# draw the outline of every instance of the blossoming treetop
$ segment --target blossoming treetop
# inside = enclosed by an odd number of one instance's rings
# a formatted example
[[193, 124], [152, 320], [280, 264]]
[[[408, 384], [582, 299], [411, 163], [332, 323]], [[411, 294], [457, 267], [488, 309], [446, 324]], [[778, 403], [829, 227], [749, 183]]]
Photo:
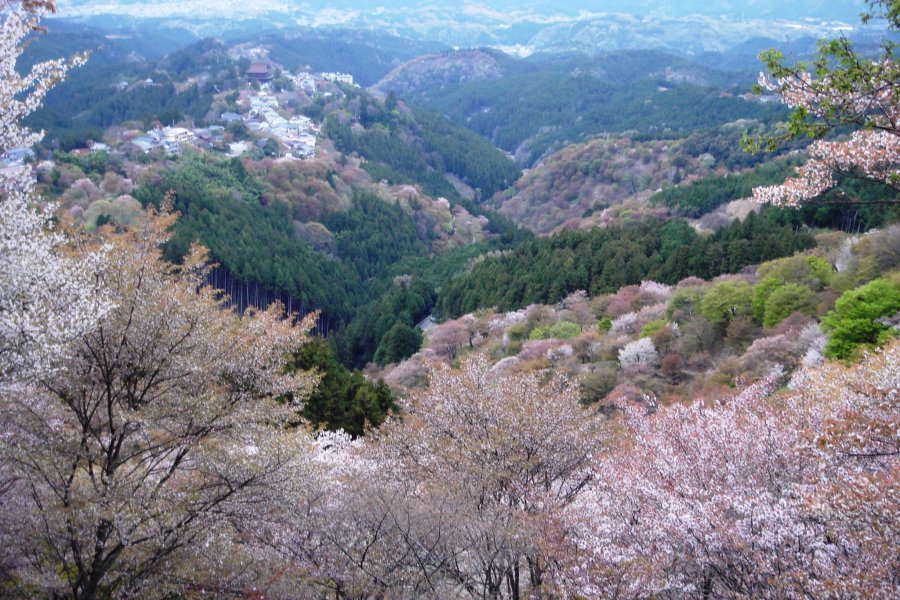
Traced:
[[[798, 176], [787, 180], [784, 184], [753, 189], [756, 201], [785, 206], [794, 206], [817, 197], [837, 184], [837, 176], [849, 176], [880, 182], [900, 190], [900, 69], [894, 59], [894, 43], [885, 40], [879, 58], [870, 59], [860, 55], [845, 37], [821, 42], [816, 60], [809, 64], [786, 65], [784, 55], [777, 50], [770, 50], [760, 55], [769, 72], [760, 75], [758, 91], [766, 90], [780, 93], [783, 102], [793, 109], [783, 135], [759, 140], [745, 140], [745, 145], [752, 150], [774, 150], [779, 142], [806, 136], [820, 138], [836, 127], [849, 126], [857, 129], [842, 141], [817, 140], [809, 147], [809, 161], [797, 171]], [[861, 16], [865, 23], [874, 18], [886, 20], [891, 33], [900, 29], [900, 0], [868, 0], [869, 11]]]

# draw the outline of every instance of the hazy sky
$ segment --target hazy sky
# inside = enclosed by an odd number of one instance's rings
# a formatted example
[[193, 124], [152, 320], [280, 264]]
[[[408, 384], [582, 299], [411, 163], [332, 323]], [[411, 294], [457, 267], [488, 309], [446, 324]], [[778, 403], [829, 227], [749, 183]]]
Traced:
[[470, 9], [465, 12], [476, 12], [479, 7], [507, 12], [514, 11], [527, 12], [532, 11], [541, 15], [607, 12], [622, 12], [646, 15], [684, 16], [690, 14], [700, 14], [733, 18], [811, 18], [828, 20], [837, 19], [855, 22], [865, 6], [864, 0], [593, 0], [445, 0], [440, 2], [407, 0], [137, 0], [57, 0], [61, 15], [87, 10], [114, 13], [127, 5], [131, 14], [142, 5], [148, 13], [170, 10], [185, 14], [214, 12], [217, 7], [224, 11], [235, 8], [257, 13], [269, 10], [279, 12], [296, 10], [311, 11], [342, 9], [359, 10], [389, 9], [431, 7], [449, 9]]

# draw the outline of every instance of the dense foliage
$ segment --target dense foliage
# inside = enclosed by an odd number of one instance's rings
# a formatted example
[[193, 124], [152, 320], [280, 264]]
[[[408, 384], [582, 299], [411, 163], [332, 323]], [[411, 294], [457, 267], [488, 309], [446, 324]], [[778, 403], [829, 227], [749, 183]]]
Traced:
[[552, 303], [579, 289], [595, 294], [614, 291], [620, 287], [649, 279], [672, 284], [688, 276], [709, 278], [722, 273], [736, 272], [745, 266], [786, 255], [814, 245], [811, 235], [777, 223], [769, 212], [759, 215], [752, 214], [744, 222], [736, 222], [708, 237], [702, 237], [681, 219], [664, 222], [651, 220], [615, 228], [565, 232], [552, 237], [525, 242], [512, 251], [476, 264], [470, 274], [450, 282], [442, 289], [437, 306], [443, 316], [455, 316], [481, 308], [494, 306], [501, 310], [517, 309], [531, 303]]
[[159, 181], [143, 185], [134, 191], [134, 196], [144, 204], [158, 205], [170, 191], [174, 192], [174, 208], [182, 214], [174, 233], [166, 248], [166, 257], [175, 261], [183, 256], [192, 242], [198, 241], [208, 247], [214, 259], [227, 268], [234, 277], [244, 282], [255, 281], [272, 290], [283, 291], [291, 295], [301, 311], [321, 310], [328, 319], [344, 319], [349, 315], [354, 301], [363, 292], [358, 288], [359, 281], [344, 265], [315, 252], [305, 241], [295, 236], [288, 211], [282, 204], [274, 203], [265, 206], [260, 203], [258, 183], [248, 177], [238, 161], [230, 162], [196, 155], [185, 158], [176, 169], [166, 171]]
[[834, 309], [821, 322], [832, 333], [825, 347], [825, 355], [831, 358], [847, 359], [874, 345], [881, 345], [896, 333], [891, 320], [900, 314], [900, 282], [894, 277], [876, 279], [859, 288], [845, 292], [837, 301]]
[[371, 194], [360, 192], [352, 198], [352, 205], [349, 211], [332, 213], [323, 218], [323, 224], [333, 233], [336, 252], [342, 263], [354, 272], [357, 279], [371, 289], [370, 280], [383, 277], [388, 274], [389, 267], [409, 255], [428, 254], [428, 248], [417, 236], [415, 225], [401, 208], [390, 204]]
[[[835, 188], [825, 192], [817, 202], [800, 205], [794, 213], [797, 221], [813, 227], [863, 231], [896, 221], [900, 216], [900, 208], [896, 204], [897, 191], [888, 185], [851, 177], [840, 178]], [[664, 190], [652, 196], [650, 201], [671, 208], [678, 215], [690, 218], [697, 218], [733, 200], [752, 197], [753, 188], [783, 183], [797, 166], [793, 160], [769, 162], [750, 172], [739, 174], [716, 175], [693, 181], [689, 184]]]
[[[360, 307], [344, 329], [337, 333], [336, 338], [341, 357], [346, 363], [360, 365], [375, 357], [381, 362], [395, 362], [389, 359], [396, 357], [403, 358], [416, 351], [418, 347], [409, 352], [411, 345], [408, 341], [409, 336], [404, 336], [407, 342], [402, 344], [395, 338], [403, 334], [395, 328], [412, 328], [432, 312], [435, 303], [436, 295], [433, 285], [419, 277], [415, 277], [409, 282], [399, 282], [375, 300]], [[391, 331], [395, 331], [387, 340], [383, 339]]]
[[504, 190], [513, 184], [521, 175], [519, 169], [504, 155], [498, 152], [488, 141], [466, 129], [455, 126], [444, 117], [434, 113], [415, 111], [415, 119], [421, 127], [426, 151], [435, 156], [438, 170], [458, 174], [478, 190], [478, 198], [489, 198], [496, 192]]
[[362, 436], [368, 428], [380, 426], [391, 412], [396, 410], [392, 393], [382, 381], [372, 383], [357, 370], [351, 371], [339, 363], [330, 345], [321, 338], [314, 338], [291, 353], [287, 363], [288, 369], [292, 371], [311, 371], [320, 377], [315, 389], [306, 397], [300, 412], [303, 418], [315, 428], [324, 428], [332, 430], [342, 430], [353, 436]]
[[710, 173], [710, 160], [700, 160], [684, 151], [681, 143], [667, 140], [650, 140], [639, 142], [629, 137], [595, 137], [583, 143], [572, 144], [544, 158], [517, 181], [513, 187], [491, 199], [490, 205], [519, 224], [539, 234], [548, 234], [561, 227], [581, 229], [607, 223], [637, 204], [644, 210], [645, 198], [656, 190], [666, 188], [697, 172]]
[[[655, 395], [664, 404], [692, 399], [709, 401], [763, 378], [775, 367], [791, 372], [803, 366], [821, 363], [829, 337], [854, 347], [853, 360], [895, 333], [899, 314], [888, 294], [852, 293], [874, 279], [895, 286], [900, 265], [900, 224], [857, 237], [835, 232], [818, 232], [817, 247], [707, 280], [689, 277], [672, 286], [649, 280], [619, 288], [610, 294], [571, 293], [558, 302], [532, 304], [514, 311], [479, 310], [429, 328], [422, 350], [408, 360], [380, 372], [390, 385], [424, 388], [429, 367], [436, 361], [455, 365], [460, 358], [477, 352], [492, 360], [496, 371], [537, 371], [548, 369], [580, 381], [582, 401], [610, 411], [617, 400], [640, 401], [646, 395]], [[846, 291], [838, 316], [827, 315]], [[842, 323], [840, 331], [830, 323]], [[862, 333], [857, 342], [849, 338]]]
[[[729, 170], [753, 168], [769, 161], [779, 153], [802, 149], [808, 145], [808, 140], [798, 139], [779, 149], [778, 153], [748, 153], [741, 146], [741, 139], [750, 134], [763, 135], [775, 131], [779, 125], [770, 119], [761, 121], [745, 119], [740, 119], [715, 128], [697, 130], [689, 133], [683, 140], [682, 147], [684, 151], [695, 156], [709, 154], [715, 158], [717, 165], [722, 165]], [[641, 137], [659, 137], [646, 135]]]
[[[324, 330], [334, 333], [342, 362], [361, 366], [374, 358], [384, 336], [397, 322], [411, 328], [431, 312], [435, 299], [434, 286], [462, 268], [467, 258], [477, 251], [514, 242], [519, 238], [514, 233], [472, 250], [459, 250], [435, 259], [410, 216], [400, 208], [364, 191], [355, 193], [347, 210], [327, 213], [321, 219], [332, 237], [331, 254], [318, 251], [296, 233], [290, 210], [281, 201], [261, 202], [264, 188], [260, 180], [249, 174], [240, 160], [223, 160], [201, 155], [187, 155], [160, 176], [134, 190], [133, 195], [144, 204], [159, 205], [171, 191], [175, 207], [182, 215], [166, 248], [166, 257], [178, 261], [196, 240], [208, 247], [214, 260], [224, 266], [236, 287], [251, 283], [292, 301], [292, 308], [302, 313], [319, 310]], [[410, 352], [396, 347], [386, 355], [401, 358]], [[397, 276], [412, 275], [412, 281], [393, 281]]]
[[693, 181], [689, 184], [668, 189], [657, 193], [651, 198], [651, 202], [663, 205], [673, 210], [676, 215], [691, 218], [696, 218], [715, 209], [729, 201], [750, 197], [754, 186], [782, 183], [791, 171], [791, 163], [780, 161], [766, 164], [751, 172], [737, 175], [712, 176]]

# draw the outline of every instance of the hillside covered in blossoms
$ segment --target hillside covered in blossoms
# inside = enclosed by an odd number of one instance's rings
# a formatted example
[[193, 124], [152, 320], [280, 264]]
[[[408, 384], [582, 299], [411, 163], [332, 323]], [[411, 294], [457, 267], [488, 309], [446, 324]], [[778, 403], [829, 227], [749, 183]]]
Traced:
[[[362, 1], [337, 8], [312, 6], [156, 5], [20, 0], [0, 4], [0, 598], [147, 599], [576, 599], [895, 598], [900, 596], [900, 75], [895, 59], [900, 1], [856, 1], [861, 22], [847, 26], [836, 8], [803, 1], [779, 17], [767, 3], [713, 19], [698, 2], [673, 9], [650, 1], [597, 14], [577, 3], [403, 9]], [[761, 24], [814, 35], [759, 55], [764, 73], [753, 75]], [[717, 29], [721, 37], [684, 46], [684, 39]]]

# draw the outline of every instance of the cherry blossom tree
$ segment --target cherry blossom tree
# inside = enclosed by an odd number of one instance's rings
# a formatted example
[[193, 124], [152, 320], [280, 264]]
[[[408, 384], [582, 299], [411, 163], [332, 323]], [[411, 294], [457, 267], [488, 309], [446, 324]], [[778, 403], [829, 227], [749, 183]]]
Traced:
[[794, 393], [773, 395], [782, 378], [778, 371], [732, 398], [711, 407], [702, 403], [646, 408], [622, 405], [625, 433], [618, 448], [602, 459], [589, 493], [581, 494], [569, 508], [576, 538], [595, 555], [573, 574], [583, 594], [610, 597], [647, 597], [651, 596], [789, 598], [832, 597], [896, 598], [900, 541], [896, 529], [900, 511], [897, 487], [900, 475], [900, 444], [897, 439], [900, 344], [896, 341], [851, 369], [837, 364], [802, 368], [791, 383]]
[[[79, 253], [77, 258], [67, 255], [65, 236], [52, 228], [52, 207], [35, 211], [33, 194], [34, 178], [29, 167], [11, 166], [0, 170], [0, 402], [27, 394], [38, 378], [56, 371], [67, 345], [93, 328], [110, 307], [109, 301], [100, 293], [95, 276], [102, 263], [102, 253]], [[3, 2], [0, 9], [0, 156], [12, 149], [31, 146], [41, 137], [21, 126], [21, 120], [37, 108], [48, 91], [69, 69], [81, 63], [84, 57], [46, 62], [34, 66], [27, 74], [21, 75], [15, 69], [24, 38], [37, 27], [40, 15], [55, 9], [53, 2], [28, 0], [24, 2]], [[13, 572], [22, 559], [20, 541], [15, 535], [24, 515], [28, 514], [22, 500], [23, 480], [7, 460], [2, 460], [0, 466], [0, 576], [4, 582], [11, 580]], [[0, 450], [12, 442], [11, 433], [0, 421]]]
[[623, 368], [646, 366], [656, 366], [659, 362], [659, 355], [653, 341], [649, 338], [641, 338], [624, 346], [619, 352], [619, 362]]
[[13, 474], [12, 489], [0, 507], [4, 547], [16, 554], [13, 579], [20, 592], [83, 598], [181, 593], [205, 582], [197, 580], [205, 548], [217, 548], [212, 560], [225, 561], [244, 528], [287, 489], [303, 485], [309, 442], [305, 432], [284, 427], [296, 418], [296, 407], [276, 400], [288, 392], [301, 399], [313, 381], [307, 373], [283, 374], [286, 352], [305, 342], [313, 316], [296, 325], [285, 319], [279, 306], [237, 318], [214, 290], [205, 286], [206, 252], [195, 247], [180, 267], [162, 261], [160, 247], [175, 216], [152, 215], [126, 233], [112, 238], [99, 281], [116, 305], [60, 359], [60, 369], [43, 376], [39, 387], [28, 394], [4, 395], [0, 404], [0, 460]]
[[593, 476], [592, 462], [604, 447], [607, 437], [602, 419], [580, 407], [577, 385], [558, 377], [543, 385], [539, 374], [499, 374], [492, 372], [486, 359], [476, 355], [459, 372], [440, 367], [432, 375], [429, 391], [406, 406], [403, 428], [386, 429], [382, 442], [387, 457], [414, 481], [427, 483], [432, 495], [427, 504], [438, 507], [449, 498], [462, 517], [454, 528], [464, 544], [457, 549], [466, 560], [456, 559], [451, 574], [459, 582], [479, 595], [515, 598], [553, 589], [561, 561], [577, 552], [575, 547], [567, 547], [560, 512], [578, 496]]
[[439, 356], [452, 360], [456, 357], [458, 352], [468, 344], [471, 338], [469, 324], [466, 319], [458, 319], [441, 324], [428, 333], [426, 344], [426, 349], [431, 350]]
[[[772, 49], [762, 55], [769, 72], [760, 76], [759, 89], [780, 93], [783, 103], [794, 109], [782, 139], [801, 137], [821, 137], [835, 127], [848, 125], [857, 128], [847, 139], [836, 141], [817, 140], [809, 148], [809, 161], [798, 169], [797, 178], [790, 178], [782, 185], [755, 188], [753, 193], [756, 200], [790, 207], [817, 197], [837, 184], [837, 177], [844, 175], [876, 181], [900, 190], [900, 69], [893, 57], [894, 44], [886, 40], [879, 58], [869, 59], [856, 52], [846, 38], [821, 43], [816, 61], [810, 65], [786, 65], [782, 53]], [[870, 10], [863, 20], [874, 17], [887, 19], [889, 30], [895, 33], [900, 27], [897, 2], [887, 0], [869, 0]], [[773, 151], [779, 140], [770, 138], [764, 141], [748, 140], [748, 146], [757, 150], [762, 145]]]
[[[66, 343], [87, 332], [109, 308], [109, 304], [98, 291], [95, 276], [103, 253], [81, 254], [76, 259], [65, 254], [65, 235], [52, 228], [52, 206], [39, 210], [34, 209], [34, 178], [28, 166], [15, 166], [0, 170], [0, 388], [15, 388], [52, 369]], [[53, 8], [53, 2], [3, 3], [0, 15], [0, 121], [0, 155], [14, 148], [28, 147], [39, 141], [41, 134], [30, 132], [20, 124], [22, 119], [37, 108], [48, 91], [69, 69], [82, 63], [84, 56], [38, 63], [26, 75], [20, 75], [14, 67], [22, 52], [22, 40], [36, 27], [40, 14]]]
[[809, 589], [821, 596], [842, 594], [854, 597], [892, 598], [900, 587], [900, 537], [896, 526], [900, 521], [900, 459], [900, 406], [897, 395], [900, 384], [900, 342], [893, 340], [882, 350], [867, 355], [860, 364], [848, 368], [838, 363], [828, 363], [818, 368], [801, 370], [794, 376], [790, 387], [795, 390], [786, 415], [789, 423], [801, 432], [800, 442], [796, 447], [801, 459], [816, 465], [810, 476], [798, 486], [799, 502], [810, 519], [827, 525], [827, 540], [834, 540], [841, 550], [819, 579], [810, 578]]
[[293, 542], [284, 544], [285, 552], [307, 566], [336, 597], [497, 598], [553, 597], [562, 593], [560, 576], [579, 555], [579, 547], [570, 544], [563, 512], [594, 478], [593, 464], [609, 437], [602, 418], [580, 407], [577, 386], [558, 377], [545, 382], [540, 374], [505, 374], [492, 371], [484, 356], [467, 357], [459, 371], [440, 366], [431, 371], [431, 386], [402, 405], [402, 417], [383, 426], [372, 439], [351, 450], [349, 461], [341, 461], [330, 492], [321, 494], [313, 509], [295, 513]]
[[[774, 464], [782, 464], [790, 449], [790, 441], [764, 435], [769, 421], [742, 415], [764, 390], [759, 384], [724, 406], [706, 408], [701, 405], [668, 407], [649, 417], [643, 409], [625, 407], [627, 435], [618, 451], [605, 460], [594, 489], [594, 530], [589, 538], [601, 566], [614, 567], [623, 577], [612, 584], [624, 587], [627, 596], [673, 593], [699, 597], [706, 595], [749, 594], [760, 589], [759, 584], [785, 566], [760, 564], [766, 549], [776, 550], [802, 534], [804, 543], [809, 533], [796, 530], [791, 510], [778, 510], [777, 496], [782, 469], [768, 470]], [[749, 537], [756, 544], [744, 546]]]

